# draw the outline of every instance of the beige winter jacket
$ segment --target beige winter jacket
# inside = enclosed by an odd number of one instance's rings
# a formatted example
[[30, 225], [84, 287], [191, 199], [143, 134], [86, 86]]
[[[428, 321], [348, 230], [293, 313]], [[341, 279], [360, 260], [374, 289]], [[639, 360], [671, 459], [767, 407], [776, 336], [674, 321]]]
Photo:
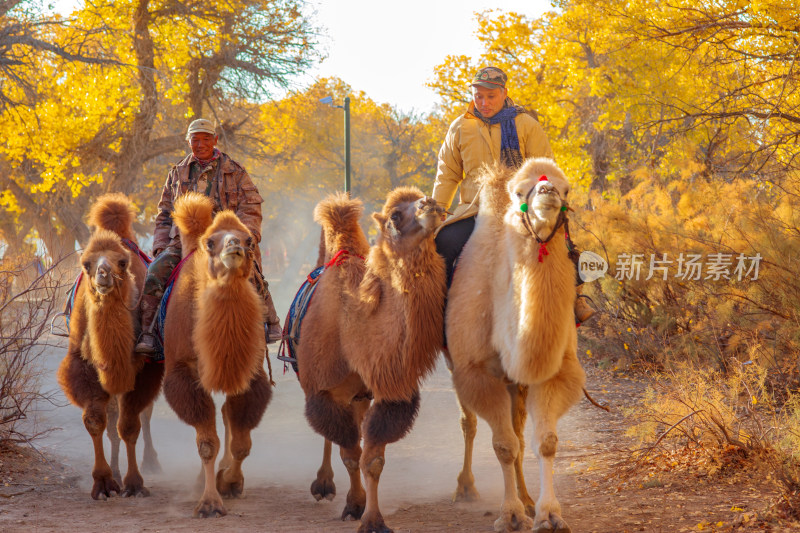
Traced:
[[[488, 125], [473, 114], [474, 103], [470, 103], [467, 112], [452, 122], [438, 155], [438, 167], [432, 195], [439, 205], [448, 210], [454, 198], [457, 188], [461, 186], [458, 205], [444, 225], [477, 214], [478, 209], [476, 196], [479, 190], [476, 178], [483, 163], [491, 163], [499, 159], [501, 143], [501, 124]], [[546, 134], [540, 124], [530, 114], [520, 113], [515, 118], [522, 159], [533, 157], [554, 157]]]

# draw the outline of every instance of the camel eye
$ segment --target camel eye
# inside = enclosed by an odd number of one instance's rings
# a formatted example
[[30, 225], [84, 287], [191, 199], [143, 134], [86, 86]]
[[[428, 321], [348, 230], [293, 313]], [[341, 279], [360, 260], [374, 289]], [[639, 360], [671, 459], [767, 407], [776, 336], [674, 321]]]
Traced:
[[253, 239], [252, 237], [248, 237], [246, 240], [245, 244], [247, 248], [251, 248], [253, 243]]
[[208, 239], [206, 243], [206, 248], [208, 252], [212, 252], [214, 247], [214, 242], [212, 239]]
[[518, 199], [522, 199], [523, 197], [523, 196], [522, 192], [519, 191], [515, 192], [515, 193]]
[[129, 262], [125, 259], [123, 259], [118, 261], [118, 265], [121, 270], [123, 270], [127, 269], [128, 263]]
[[391, 215], [391, 217], [390, 217], [393, 222], [397, 222], [401, 217], [401, 213], [398, 211], [394, 211]]
[[91, 268], [91, 262], [87, 261], [85, 262], [84, 262], [82, 266], [86, 272], [90, 272]]

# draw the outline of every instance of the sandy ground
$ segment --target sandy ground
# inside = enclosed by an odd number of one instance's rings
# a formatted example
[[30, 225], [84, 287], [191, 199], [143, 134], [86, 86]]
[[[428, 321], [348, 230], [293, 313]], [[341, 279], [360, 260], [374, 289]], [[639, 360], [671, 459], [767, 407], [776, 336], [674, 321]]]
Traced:
[[[93, 501], [88, 494], [91, 486], [91, 441], [82, 424], [80, 410], [73, 406], [41, 407], [39, 425], [61, 428], [35, 444], [40, 453], [16, 457], [1, 456], [0, 532], [168, 531], [355, 532], [359, 523], [339, 520], [348, 486], [348, 478], [335, 450], [333, 460], [338, 493], [334, 501], [315, 502], [308, 491], [319, 464], [324, 442], [308, 426], [303, 416], [303, 394], [291, 370], [284, 375], [273, 351], [270, 355], [277, 384], [264, 420], [253, 434], [253, 449], [245, 464], [245, 497], [226, 501], [228, 516], [209, 520], [191, 517], [199, 493], [194, 490], [200, 463], [193, 429], [179, 421], [162, 398], [157, 402], [152, 425], [155, 444], [164, 473], [144, 477], [152, 495], [148, 498], [111, 498], [106, 501]], [[776, 494], [769, 482], [754, 479], [744, 485], [677, 477], [666, 483], [620, 488], [609, 474], [625, 456], [626, 439], [619, 409], [610, 415], [582, 400], [559, 424], [560, 447], [556, 463], [556, 490], [563, 507], [563, 516], [576, 532], [623, 532], [730, 531], [732, 522], [743, 512], [761, 508]], [[447, 370], [442, 363], [424, 384], [420, 415], [410, 435], [386, 449], [386, 464], [380, 484], [381, 509], [389, 526], [400, 532], [491, 532], [502, 500], [502, 478], [486, 423], [479, 422], [473, 471], [482, 500], [471, 504], [455, 504], [450, 500], [461, 465], [463, 449], [456, 402]], [[620, 407], [635, 401], [642, 385], [592, 370], [587, 387], [599, 401]], [[536, 458], [526, 449], [525, 470], [532, 496], [538, 495]], [[47, 353], [48, 379], [44, 389], [55, 389], [55, 369], [65, 350], [54, 349]]]

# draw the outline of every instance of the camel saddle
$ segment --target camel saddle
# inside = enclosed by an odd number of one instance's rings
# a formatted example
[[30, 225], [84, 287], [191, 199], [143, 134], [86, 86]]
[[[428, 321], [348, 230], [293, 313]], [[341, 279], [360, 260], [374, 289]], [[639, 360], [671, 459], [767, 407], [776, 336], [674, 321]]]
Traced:
[[278, 359], [284, 362], [284, 373], [287, 368], [287, 363], [291, 365], [297, 375], [298, 369], [296, 354], [296, 348], [300, 341], [300, 331], [302, 322], [317, 286], [317, 281], [326, 268], [326, 264], [317, 268], [311, 272], [301, 286], [293, 300], [284, 322], [283, 337], [279, 350]]

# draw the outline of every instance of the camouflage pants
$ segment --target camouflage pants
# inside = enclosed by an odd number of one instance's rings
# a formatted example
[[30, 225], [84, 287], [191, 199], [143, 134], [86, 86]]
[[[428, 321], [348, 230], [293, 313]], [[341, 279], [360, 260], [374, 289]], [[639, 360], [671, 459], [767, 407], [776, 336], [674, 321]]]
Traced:
[[[181, 249], [173, 246], [167, 246], [154, 260], [148, 268], [143, 291], [143, 295], [149, 300], [155, 298], [158, 302], [163, 297], [170, 275], [181, 260]], [[250, 280], [265, 302], [267, 314], [264, 321], [269, 324], [280, 323], [269, 291], [267, 282], [263, 277], [259, 263], [254, 263], [254, 269]]]

